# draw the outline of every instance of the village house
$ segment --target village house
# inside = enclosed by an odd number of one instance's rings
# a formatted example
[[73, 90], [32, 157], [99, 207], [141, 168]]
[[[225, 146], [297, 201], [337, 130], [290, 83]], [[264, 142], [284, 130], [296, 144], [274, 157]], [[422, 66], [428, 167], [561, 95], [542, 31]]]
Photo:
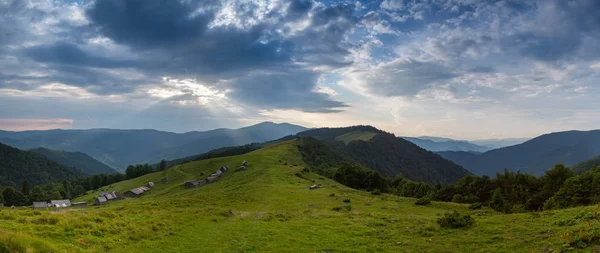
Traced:
[[243, 161], [242, 164], [243, 166], [247, 166], [248, 165], [247, 161]]
[[71, 205], [71, 201], [67, 199], [63, 200], [51, 200], [51, 206], [59, 208], [68, 207], [72, 206]]
[[143, 187], [137, 187], [139, 188], [135, 188], [125, 193], [125, 197], [134, 198], [142, 196], [145, 191], [147, 190], [144, 190], [149, 188]]
[[33, 202], [33, 206], [32, 204], [33, 209], [40, 208], [47, 208], [49, 207], [49, 203], [48, 203], [44, 201], [45, 202]]
[[152, 182], [148, 182], [146, 186], [148, 188], [153, 188], [154, 187], [154, 183]]
[[107, 204], [108, 202], [107, 198], [105, 197], [100, 197], [96, 198], [96, 199], [94, 204], [96, 205], [100, 205]]

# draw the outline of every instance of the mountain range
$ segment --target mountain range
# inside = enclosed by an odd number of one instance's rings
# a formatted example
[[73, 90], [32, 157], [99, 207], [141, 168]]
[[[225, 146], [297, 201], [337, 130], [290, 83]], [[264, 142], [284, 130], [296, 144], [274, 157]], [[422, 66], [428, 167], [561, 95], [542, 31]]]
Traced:
[[479, 152], [483, 152], [487, 151], [491, 149], [490, 147], [477, 145], [466, 141], [455, 140], [449, 139], [440, 138], [434, 139], [430, 139], [426, 137], [402, 137], [402, 138], [415, 144], [422, 148], [433, 152], [448, 151], [464, 151]]
[[257, 142], [263, 142], [294, 134], [308, 129], [304, 127], [285, 123], [278, 124], [270, 122], [264, 122], [252, 126], [236, 129], [218, 129], [200, 132], [196, 131], [184, 133], [176, 133], [153, 130], [127, 130], [105, 129], [25, 131], [20, 132], [0, 131], [0, 142], [21, 149], [31, 149], [41, 147], [56, 150], [63, 150], [69, 152], [82, 152], [111, 167], [122, 172], [129, 164], [148, 163], [156, 163], [162, 160], [168, 160], [200, 154], [221, 147], [240, 145]]
[[502, 172], [505, 168], [510, 170], [537, 175], [542, 175], [545, 171], [550, 169], [556, 164], [560, 163], [571, 166], [591, 158], [600, 154], [600, 130], [593, 130], [591, 131], [572, 131], [558, 132], [542, 135], [521, 144], [506, 147], [492, 150], [478, 154], [470, 152], [454, 151], [438, 152], [441, 156], [454, 162], [464, 167], [475, 174], [480, 175], [494, 175], [498, 172]]
[[477, 152], [475, 153], [485, 152], [490, 150], [519, 144], [529, 140], [528, 138], [518, 138], [496, 139], [485, 139], [468, 141], [464, 140], [458, 140], [447, 138], [428, 136], [422, 136], [418, 137], [401, 137], [427, 150], [435, 152], [448, 151], [456, 151]]

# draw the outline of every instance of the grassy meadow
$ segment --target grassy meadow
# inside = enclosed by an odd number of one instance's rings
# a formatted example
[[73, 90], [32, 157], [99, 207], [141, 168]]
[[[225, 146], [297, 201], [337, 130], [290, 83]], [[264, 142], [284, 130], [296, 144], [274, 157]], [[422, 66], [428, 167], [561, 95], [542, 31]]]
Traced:
[[[156, 186], [142, 197], [112, 202], [106, 205], [55, 210], [0, 209], [0, 252], [326, 252], [594, 252], [595, 248], [585, 245], [587, 238], [597, 235], [600, 228], [598, 216], [599, 206], [594, 206], [542, 212], [505, 215], [489, 209], [470, 210], [467, 205], [437, 202], [424, 206], [416, 206], [413, 199], [384, 194], [376, 195], [351, 189], [330, 180], [304, 170], [305, 166], [294, 141], [288, 141], [243, 155], [192, 162], [104, 188], [111, 190], [126, 191], [153, 181]], [[452, 209], [472, 215], [476, 223], [471, 227], [462, 229], [441, 229], [435, 220]], [[195, 189], [185, 189], [182, 184], [188, 179], [203, 179], [223, 165], [228, 165], [231, 169], [215, 182]], [[91, 192], [73, 201], [86, 201], [91, 203], [98, 192]], [[249, 162], [248, 170], [239, 172], [234, 171], [244, 159]], [[323, 188], [308, 190], [311, 184], [321, 184]], [[168, 183], [159, 182], [166, 176]]]

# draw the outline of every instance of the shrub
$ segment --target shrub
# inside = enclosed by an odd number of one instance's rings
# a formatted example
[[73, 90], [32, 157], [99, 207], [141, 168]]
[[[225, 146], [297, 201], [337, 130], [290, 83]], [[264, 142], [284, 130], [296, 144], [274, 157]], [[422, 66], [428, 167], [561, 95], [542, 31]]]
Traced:
[[458, 212], [459, 211], [453, 210], [455, 211], [445, 213], [443, 217], [437, 219], [437, 222], [441, 227], [446, 228], [456, 228], [469, 227], [473, 225], [474, 224], [474, 220], [472, 219], [470, 215], [463, 215]]
[[344, 199], [343, 201], [344, 203], [348, 203], [351, 202], [350, 199]]
[[476, 203], [474, 203], [469, 206], [469, 209], [474, 210], [483, 208], [482, 207], [482, 203], [478, 202]]
[[465, 200], [462, 195], [458, 194], [454, 194], [456, 195], [453, 195], [452, 202], [457, 203], [464, 203]]
[[420, 198], [415, 201], [415, 205], [427, 205], [431, 203], [431, 200], [430, 199], [426, 197], [421, 197], [423, 198]]
[[328, 196], [333, 197], [335, 196], [335, 193], [332, 193]]
[[351, 205], [346, 205], [344, 206], [340, 206], [332, 208], [332, 211], [351, 211], [352, 209]]
[[372, 191], [371, 194], [374, 195], [381, 195], [382, 194], [380, 190], [378, 189], [376, 189]]

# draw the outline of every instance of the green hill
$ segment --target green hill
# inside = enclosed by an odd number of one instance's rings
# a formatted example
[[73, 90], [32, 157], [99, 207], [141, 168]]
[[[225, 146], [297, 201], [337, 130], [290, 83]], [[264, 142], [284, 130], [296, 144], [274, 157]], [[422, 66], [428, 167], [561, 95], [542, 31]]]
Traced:
[[600, 155], [584, 161], [583, 161], [574, 166], [573, 168], [575, 172], [580, 173], [593, 169], [600, 166]]
[[[461, 204], [434, 202], [426, 206], [416, 206], [413, 199], [384, 194], [379, 196], [351, 189], [309, 172], [303, 172], [304, 164], [298, 148], [298, 140], [291, 140], [238, 156], [216, 158], [183, 164], [164, 171], [113, 184], [110, 189], [124, 191], [153, 181], [157, 185], [141, 198], [116, 201], [103, 206], [65, 209], [61, 212], [23, 209], [3, 209], [0, 218], [0, 246], [20, 252], [268, 252], [546, 252], [550, 249], [562, 249], [574, 234], [599, 225], [598, 219], [577, 219], [578, 215], [596, 212], [599, 207], [588, 207], [547, 212], [506, 215], [488, 209], [472, 210]], [[211, 173], [224, 164], [233, 168], [246, 159], [250, 164], [247, 170], [239, 172], [229, 171], [214, 183], [192, 189], [185, 189], [182, 185], [186, 180], [200, 178], [200, 172]], [[440, 228], [435, 219], [451, 209], [470, 214], [476, 220], [473, 227], [461, 229]], [[91, 201], [99, 192], [93, 192], [76, 200]], [[311, 184], [321, 184], [322, 188], [315, 190], [307, 189]], [[570, 252], [589, 252], [589, 248], [581, 249], [575, 248]], [[164, 177], [169, 178], [167, 183], [159, 182]], [[569, 226], [557, 221], [569, 220]]]
[[0, 143], [0, 185], [7, 186], [20, 186], [23, 181], [27, 180], [32, 184], [40, 184], [51, 183], [73, 178], [85, 176], [85, 174], [79, 170], [62, 165], [51, 160], [39, 154], [32, 152], [20, 150]]
[[29, 150], [29, 151], [37, 153], [49, 159], [58, 163], [66, 166], [75, 168], [89, 175], [102, 174], [113, 174], [118, 173], [114, 169], [98, 161], [86, 154], [81, 152], [72, 152], [60, 151], [43, 148], [37, 148]]
[[453, 183], [471, 173], [460, 166], [418, 146], [408, 141], [370, 126], [353, 126], [355, 127], [313, 129], [298, 133], [297, 136], [304, 137], [312, 137], [323, 141], [336, 153], [346, 160], [380, 172], [385, 176], [393, 177], [397, 175], [401, 175], [413, 181], [424, 182], [431, 184], [440, 183]]

